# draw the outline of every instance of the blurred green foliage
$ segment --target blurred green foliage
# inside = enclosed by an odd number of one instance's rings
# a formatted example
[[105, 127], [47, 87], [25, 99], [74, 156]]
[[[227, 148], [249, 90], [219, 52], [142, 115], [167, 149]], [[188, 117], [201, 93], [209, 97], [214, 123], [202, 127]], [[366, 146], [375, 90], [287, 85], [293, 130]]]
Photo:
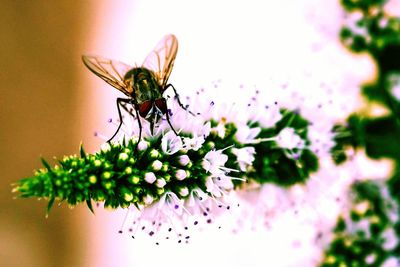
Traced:
[[352, 185], [352, 191], [354, 195], [353, 201], [349, 214], [343, 214], [338, 220], [334, 234], [334, 239], [325, 253], [325, 258], [320, 266], [381, 266], [389, 259], [396, 261], [400, 265], [400, 223], [399, 219], [400, 193], [400, 112], [400, 44], [400, 18], [392, 17], [384, 12], [385, 0], [341, 0], [342, 4], [347, 13], [347, 24], [343, 26], [340, 35], [341, 40], [348, 49], [356, 53], [363, 52], [369, 53], [376, 62], [378, 73], [375, 81], [363, 85], [361, 89], [367, 101], [378, 103], [382, 105], [388, 110], [387, 114], [376, 117], [368, 117], [357, 113], [349, 116], [346, 125], [336, 125], [333, 130], [336, 134], [336, 144], [332, 150], [333, 159], [338, 164], [342, 163], [348, 159], [346, 149], [365, 149], [367, 156], [373, 159], [389, 158], [395, 162], [395, 172], [382, 183], [380, 178], [385, 177], [370, 177], [377, 180], [360, 181]]

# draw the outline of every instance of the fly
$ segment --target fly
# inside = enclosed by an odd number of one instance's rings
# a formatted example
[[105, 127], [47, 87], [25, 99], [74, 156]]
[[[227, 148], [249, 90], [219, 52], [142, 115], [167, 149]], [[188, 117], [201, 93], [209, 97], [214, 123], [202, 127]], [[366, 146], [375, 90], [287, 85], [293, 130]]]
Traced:
[[168, 79], [171, 73], [178, 49], [178, 43], [177, 39], [173, 34], [164, 36], [154, 49], [145, 59], [143, 63], [140, 67], [133, 67], [121, 62], [96, 56], [82, 55], [83, 64], [91, 71], [113, 87], [125, 94], [128, 98], [117, 98], [116, 102], [117, 106], [120, 123], [114, 135], [106, 142], [110, 142], [117, 134], [123, 124], [123, 120], [121, 112], [121, 107], [134, 117], [134, 114], [127, 108], [127, 104], [131, 104], [134, 108], [139, 128], [139, 141], [141, 140], [142, 128], [141, 117], [149, 122], [151, 135], [153, 135], [155, 126], [156, 127], [164, 115], [169, 125], [175, 134], [178, 135], [171, 123], [166, 100], [162, 95], [170, 86], [173, 90], [178, 103], [184, 110], [188, 110], [180, 101], [178, 93], [172, 84], [168, 83]]

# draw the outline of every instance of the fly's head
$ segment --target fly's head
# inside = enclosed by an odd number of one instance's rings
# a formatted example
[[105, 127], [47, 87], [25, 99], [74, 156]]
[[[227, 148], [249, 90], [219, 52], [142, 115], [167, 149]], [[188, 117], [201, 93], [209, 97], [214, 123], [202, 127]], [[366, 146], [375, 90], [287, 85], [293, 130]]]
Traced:
[[138, 105], [138, 111], [140, 116], [145, 119], [150, 123], [150, 132], [152, 136], [154, 132], [154, 128], [157, 128], [159, 123], [163, 116], [163, 115], [167, 113], [167, 105], [166, 100], [162, 97], [155, 100], [147, 100], [139, 104]]

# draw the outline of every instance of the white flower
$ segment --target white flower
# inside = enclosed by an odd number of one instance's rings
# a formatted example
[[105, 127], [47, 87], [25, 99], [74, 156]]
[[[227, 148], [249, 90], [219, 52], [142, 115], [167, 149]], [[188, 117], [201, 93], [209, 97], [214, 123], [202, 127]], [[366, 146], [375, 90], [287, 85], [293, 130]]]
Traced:
[[211, 131], [211, 125], [210, 121], [205, 122], [207, 123], [202, 123], [199, 128], [195, 129], [192, 130], [193, 134], [197, 136], [201, 136], [205, 138], [208, 137]]
[[295, 148], [302, 149], [306, 146], [304, 140], [302, 140], [300, 136], [296, 134], [295, 129], [291, 128], [284, 128], [276, 137], [276, 141], [281, 148], [285, 148], [291, 150]]
[[205, 141], [205, 138], [202, 136], [196, 136], [192, 138], [186, 138], [188, 137], [183, 138], [184, 145], [183, 147], [187, 149], [191, 149], [196, 151], [200, 149]]
[[170, 155], [175, 153], [182, 149], [183, 146], [181, 138], [174, 133], [173, 131], [168, 131], [162, 138], [161, 145], [163, 152]]
[[282, 119], [282, 115], [280, 111], [280, 107], [276, 105], [271, 105], [269, 106], [259, 107], [257, 112], [253, 113], [255, 114], [253, 120], [259, 122], [261, 126], [267, 128], [274, 127], [276, 123]]
[[[183, 217], [188, 215], [188, 210], [184, 207], [185, 201], [181, 199], [173, 192], [165, 192], [157, 202], [153, 203], [154, 200], [152, 196], [148, 195], [144, 198], [144, 202], [149, 206], [132, 206], [128, 215], [133, 216], [133, 219], [125, 220], [124, 224], [128, 221], [133, 222], [129, 227], [129, 231], [133, 239], [138, 235], [143, 234], [156, 238], [155, 242], [158, 245], [162, 239], [163, 240], [175, 237], [179, 239], [179, 244], [183, 240], [187, 240], [189, 237], [188, 233], [182, 234], [188, 228]], [[124, 228], [124, 225], [121, 228]]]
[[195, 207], [197, 206], [197, 202], [202, 202], [208, 199], [209, 198], [207, 194], [200, 189], [198, 188], [191, 190], [190, 196], [186, 202], [188, 207]]
[[245, 124], [243, 124], [238, 126], [237, 131], [235, 134], [235, 139], [236, 137], [237, 141], [243, 144], [247, 144], [254, 143], [255, 141], [255, 139], [261, 131], [261, 128], [257, 127], [253, 128], [251, 128]]
[[202, 165], [205, 170], [210, 173], [206, 180], [206, 186], [207, 190], [211, 195], [216, 197], [220, 197], [225, 194], [227, 194], [227, 190], [233, 189], [232, 177], [225, 175], [231, 171], [235, 171], [237, 170], [230, 169], [224, 166], [228, 159], [228, 156], [222, 153], [223, 150], [213, 150], [208, 152], [205, 156], [203, 160]]
[[225, 136], [226, 129], [225, 128], [226, 120], [225, 118], [221, 118], [221, 119], [217, 126], [213, 129], [217, 134], [220, 138], [224, 138]]
[[329, 123], [318, 122], [308, 126], [307, 136], [311, 143], [309, 146], [310, 150], [320, 157], [330, 157], [332, 148], [335, 144], [334, 138], [336, 134], [332, 130], [332, 125]]
[[[184, 200], [180, 199], [175, 193], [171, 192], [166, 192], [161, 198], [158, 205], [160, 209], [164, 210], [164, 211], [166, 215], [171, 212], [174, 213], [181, 214], [184, 209]], [[170, 209], [164, 209], [164, 205], [165, 205]]]
[[251, 167], [253, 160], [254, 162], [255, 156], [254, 158], [255, 152], [255, 148], [253, 147], [244, 147], [239, 149], [235, 148], [232, 148], [231, 150], [233, 154], [237, 157], [237, 161], [239, 165], [241, 171], [245, 172], [250, 165]]
[[202, 123], [199, 128], [195, 128], [191, 130], [193, 138], [184, 137], [183, 140], [184, 144], [183, 147], [187, 149], [191, 149], [196, 151], [201, 148], [201, 147], [205, 141], [205, 138], [210, 134], [211, 128], [211, 124], [212, 123], [208, 122], [204, 124]]
[[228, 159], [228, 156], [222, 153], [222, 150], [210, 150], [205, 156], [202, 163], [203, 168], [208, 172], [209, 172], [214, 175], [225, 174], [225, 172], [229, 171], [230, 170], [224, 167], [224, 166]]
[[222, 174], [218, 176], [209, 176], [206, 181], [206, 184], [207, 192], [211, 193], [213, 196], [218, 197], [218, 198], [223, 196], [221, 195], [227, 194], [226, 190], [230, 190], [234, 188], [233, 187], [232, 178], [228, 176]]

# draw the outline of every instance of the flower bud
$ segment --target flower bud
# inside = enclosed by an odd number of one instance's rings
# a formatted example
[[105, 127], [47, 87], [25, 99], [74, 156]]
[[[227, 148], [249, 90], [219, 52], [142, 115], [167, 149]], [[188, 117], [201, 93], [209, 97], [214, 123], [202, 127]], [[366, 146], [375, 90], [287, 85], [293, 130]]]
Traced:
[[105, 144], [104, 142], [101, 146], [101, 150], [105, 152], [109, 152], [107, 151], [111, 150], [111, 147], [109, 143], [107, 141]]
[[161, 161], [157, 160], [155, 160], [152, 164], [152, 169], [155, 171], [159, 171], [162, 167], [163, 165]]
[[179, 158], [179, 162], [182, 166], [186, 166], [190, 161], [190, 158], [186, 155], [181, 155]]
[[161, 155], [159, 151], [155, 149], [152, 149], [149, 154], [150, 154], [150, 157], [155, 159], [156, 158], [160, 157], [160, 155]]
[[140, 141], [138, 144], [138, 149], [139, 151], [143, 151], [147, 149], [149, 144], [147, 143], [149, 142], [144, 141]]
[[162, 178], [158, 179], [157, 178], [156, 185], [158, 188], [162, 188], [166, 185], [166, 181]]
[[177, 180], [184, 180], [187, 176], [187, 174], [185, 170], [179, 169], [178, 171], [177, 169], [175, 176]]
[[153, 203], [154, 199], [151, 195], [147, 194], [143, 199], [143, 202], [147, 205], [149, 205]]
[[125, 162], [129, 157], [128, 154], [124, 153], [120, 153], [118, 157], [118, 160]]
[[189, 195], [189, 189], [187, 187], [183, 187], [179, 189], [179, 194], [183, 197], [185, 197]]
[[145, 181], [151, 184], [154, 183], [157, 179], [155, 175], [153, 174], [155, 173], [149, 172], [145, 174]]

